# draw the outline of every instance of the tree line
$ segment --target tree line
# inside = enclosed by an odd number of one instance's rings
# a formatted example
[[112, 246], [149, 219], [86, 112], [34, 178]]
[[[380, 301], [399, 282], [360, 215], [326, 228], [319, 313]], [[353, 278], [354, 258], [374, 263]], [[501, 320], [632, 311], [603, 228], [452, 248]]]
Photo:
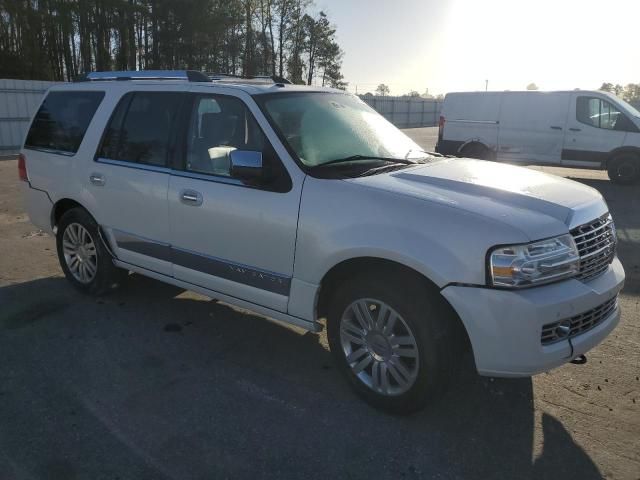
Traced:
[[107, 70], [186, 69], [246, 76], [264, 75], [286, 77], [295, 83], [318, 84], [340, 88], [346, 87], [341, 70], [343, 53], [335, 38], [336, 29], [324, 12], [314, 13], [313, 0], [0, 0], [0, 77], [45, 80], [71, 80], [82, 73]]
[[628, 102], [639, 103], [640, 101], [640, 84], [635, 84], [631, 83], [624, 86], [617, 84], [607, 83], [603, 83], [599, 90], [608, 92], [612, 93]]

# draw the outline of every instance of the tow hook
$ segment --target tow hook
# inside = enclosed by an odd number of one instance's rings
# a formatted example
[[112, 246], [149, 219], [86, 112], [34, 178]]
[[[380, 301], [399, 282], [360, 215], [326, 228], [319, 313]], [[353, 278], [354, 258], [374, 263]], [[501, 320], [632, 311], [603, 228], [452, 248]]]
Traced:
[[587, 363], [587, 359], [585, 355], [583, 354], [581, 354], [570, 361], [570, 363], [577, 365], [583, 365]]

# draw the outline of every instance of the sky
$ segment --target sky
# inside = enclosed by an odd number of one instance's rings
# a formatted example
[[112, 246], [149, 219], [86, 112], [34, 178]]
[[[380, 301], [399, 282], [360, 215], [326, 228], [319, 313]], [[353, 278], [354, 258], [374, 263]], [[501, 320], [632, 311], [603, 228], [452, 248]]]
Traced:
[[336, 25], [338, 42], [344, 50], [343, 73], [351, 91], [360, 93], [373, 92], [379, 83], [386, 83], [391, 89], [391, 94], [400, 95], [413, 90], [423, 93], [427, 88], [434, 95], [455, 91], [483, 90], [488, 79], [488, 90], [522, 90], [533, 81], [541, 90], [570, 89], [598, 89], [603, 82], [626, 84], [640, 82], [640, 0], [340, 0], [315, 0], [316, 8], [327, 12], [331, 21]]

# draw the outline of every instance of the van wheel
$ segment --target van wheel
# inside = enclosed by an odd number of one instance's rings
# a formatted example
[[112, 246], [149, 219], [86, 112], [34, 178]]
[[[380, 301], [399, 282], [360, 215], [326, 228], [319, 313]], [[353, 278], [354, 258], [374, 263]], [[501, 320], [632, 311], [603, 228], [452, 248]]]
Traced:
[[622, 153], [608, 162], [608, 177], [615, 183], [627, 185], [637, 183], [640, 179], [640, 159], [637, 155], [630, 153]]
[[66, 278], [79, 290], [85, 293], [100, 295], [105, 293], [119, 284], [125, 279], [127, 272], [114, 266], [112, 259], [98, 232], [98, 225], [88, 212], [81, 208], [74, 208], [64, 213], [59, 222], [56, 238], [57, 250], [59, 261]]
[[489, 149], [483, 145], [479, 143], [472, 143], [465, 146], [460, 153], [462, 157], [487, 160], [491, 157]]
[[327, 334], [331, 351], [340, 370], [346, 377], [358, 395], [374, 407], [396, 414], [408, 414], [421, 409], [443, 391], [455, 365], [456, 355], [454, 327], [456, 320], [437, 293], [429, 291], [422, 283], [409, 281], [399, 275], [385, 275], [384, 280], [362, 275], [340, 285], [332, 298], [328, 313]]

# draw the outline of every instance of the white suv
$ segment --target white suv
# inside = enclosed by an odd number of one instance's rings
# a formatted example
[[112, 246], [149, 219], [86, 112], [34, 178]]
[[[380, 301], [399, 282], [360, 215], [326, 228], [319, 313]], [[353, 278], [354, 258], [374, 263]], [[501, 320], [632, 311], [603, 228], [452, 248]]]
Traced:
[[373, 405], [402, 414], [417, 409], [443, 387], [465, 349], [471, 348], [479, 374], [495, 376], [528, 376], [572, 361], [602, 341], [620, 321], [617, 297], [624, 283], [624, 270], [616, 255], [616, 232], [606, 204], [597, 191], [582, 184], [522, 168], [478, 160], [446, 158], [425, 151], [354, 96], [341, 91], [235, 79], [210, 80], [198, 72], [109, 72], [89, 74], [86, 81], [52, 87], [31, 124], [18, 165], [32, 223], [55, 234], [61, 267], [69, 281], [83, 292], [104, 293], [131, 271], [246, 308], [277, 320], [318, 332], [326, 319], [331, 352], [357, 392]]

